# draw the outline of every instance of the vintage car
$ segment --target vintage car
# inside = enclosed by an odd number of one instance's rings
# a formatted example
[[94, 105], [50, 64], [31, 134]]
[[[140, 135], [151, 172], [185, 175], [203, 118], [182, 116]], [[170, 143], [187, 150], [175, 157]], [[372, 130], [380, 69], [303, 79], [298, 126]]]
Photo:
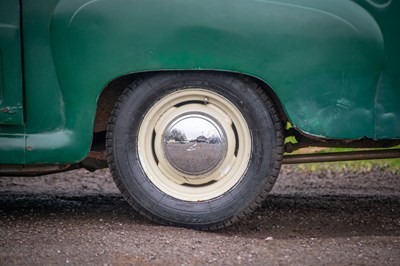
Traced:
[[[57, 0], [1, 0], [0, 5], [0, 175], [37, 175], [82, 168], [94, 170], [108, 166], [124, 198], [141, 214], [158, 223], [210, 230], [226, 227], [246, 217], [261, 204], [276, 180], [282, 163], [292, 163], [381, 158], [400, 158], [400, 149], [378, 149], [319, 155], [287, 154], [302, 147], [315, 146], [364, 148], [388, 148], [400, 145], [400, 1], [389, 0]], [[295, 141], [287, 142], [288, 137]]]

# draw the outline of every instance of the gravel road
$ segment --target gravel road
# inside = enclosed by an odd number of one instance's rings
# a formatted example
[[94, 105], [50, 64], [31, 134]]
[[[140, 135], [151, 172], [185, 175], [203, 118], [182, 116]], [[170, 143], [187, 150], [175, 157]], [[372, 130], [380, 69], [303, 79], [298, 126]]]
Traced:
[[257, 210], [252, 217], [231, 228], [215, 232], [202, 232], [179, 228], [161, 226], [151, 223], [134, 212], [120, 196], [108, 172], [104, 170], [93, 173], [81, 170], [39, 177], [0, 177], [0, 265], [193, 265], [400, 265], [400, 172], [394, 173], [387, 169], [372, 169], [368, 171], [332, 170], [328, 168], [311, 172], [303, 170], [295, 166], [285, 166], [273, 190], [261, 209]]

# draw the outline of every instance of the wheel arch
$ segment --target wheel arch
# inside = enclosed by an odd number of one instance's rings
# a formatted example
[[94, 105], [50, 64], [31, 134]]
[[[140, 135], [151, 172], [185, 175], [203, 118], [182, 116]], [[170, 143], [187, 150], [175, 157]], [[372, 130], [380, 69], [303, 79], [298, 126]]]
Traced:
[[[170, 70], [166, 71], [156, 71], [133, 73], [118, 77], [112, 80], [103, 88], [98, 97], [96, 110], [93, 127], [93, 132], [95, 135], [100, 133], [106, 131], [108, 122], [113, 108], [118, 100], [118, 98], [125, 88], [129, 86], [132, 82], [136, 82], [156, 74], [168, 72], [172, 73], [177, 72], [184, 72], [221, 73], [227, 75], [232, 75], [241, 79], [245, 79], [250, 80], [256, 84], [263, 90], [265, 91], [272, 101], [275, 107], [278, 111], [278, 114], [281, 121], [287, 122], [288, 120], [286, 113], [281, 102], [273, 89], [263, 79], [246, 74], [228, 71], [204, 70], [187, 70], [183, 71], [177, 70]], [[97, 139], [94, 136], [94, 141]]]

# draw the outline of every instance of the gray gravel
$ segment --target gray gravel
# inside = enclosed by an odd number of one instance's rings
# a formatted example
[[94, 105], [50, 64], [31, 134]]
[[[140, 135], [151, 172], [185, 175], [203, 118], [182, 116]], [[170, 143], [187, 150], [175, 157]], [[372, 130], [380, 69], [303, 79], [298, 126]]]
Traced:
[[262, 207], [250, 218], [231, 228], [216, 232], [202, 232], [179, 228], [161, 226], [151, 223], [134, 212], [120, 196], [108, 172], [103, 170], [92, 173], [82, 170], [40, 177], [0, 177], [0, 265], [193, 265], [363, 265], [400, 265], [400, 173], [394, 173], [387, 169], [376, 168], [369, 171], [333, 170], [328, 168], [312, 172], [302, 170], [295, 166], [285, 166], [271, 194]]

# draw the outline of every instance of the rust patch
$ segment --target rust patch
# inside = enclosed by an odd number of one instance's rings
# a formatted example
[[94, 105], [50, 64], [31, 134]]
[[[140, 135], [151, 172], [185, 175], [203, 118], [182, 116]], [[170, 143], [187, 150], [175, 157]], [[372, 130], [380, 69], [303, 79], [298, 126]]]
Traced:
[[106, 152], [104, 151], [91, 151], [88, 156], [88, 158], [92, 158], [97, 160], [106, 161], [107, 159]]

